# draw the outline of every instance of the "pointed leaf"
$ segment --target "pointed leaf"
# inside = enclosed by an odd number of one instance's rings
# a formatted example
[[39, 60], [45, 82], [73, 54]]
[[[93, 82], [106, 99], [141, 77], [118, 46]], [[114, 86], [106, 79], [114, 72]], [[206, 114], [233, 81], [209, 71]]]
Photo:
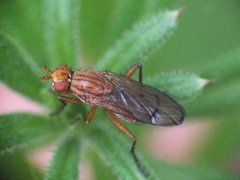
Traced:
[[111, 139], [110, 140], [110, 136], [106, 135], [106, 133], [102, 132], [103, 133], [98, 132], [98, 133], [94, 135], [93, 139], [95, 143], [97, 152], [98, 154], [106, 165], [111, 166], [113, 170], [117, 175], [123, 179], [129, 179], [127, 178], [134, 179], [144, 179], [143, 175], [141, 174], [137, 168], [135, 163], [134, 163], [133, 159], [130, 154], [130, 145], [128, 150], [125, 145], [124, 147], [121, 143]]
[[3, 28], [5, 33], [6, 32], [17, 39], [21, 44], [34, 58], [42, 66], [46, 65], [46, 59], [47, 61], [46, 54], [44, 48], [45, 42], [44, 44], [43, 36], [42, 5], [42, 1], [32, 1], [22, 0], [21, 3], [7, 3], [7, 6], [1, 5], [0, 26], [2, 30]]
[[79, 51], [80, 53], [79, 36], [79, 2], [76, 0], [45, 0], [44, 8], [45, 30], [45, 35], [47, 46], [47, 54], [48, 52], [50, 66], [53, 68], [61, 64], [67, 64], [70, 66], [74, 67], [76, 62], [80, 63], [80, 59]]
[[115, 175], [112, 169], [114, 167], [108, 166], [107, 167], [105, 163], [103, 163], [102, 159], [100, 159], [99, 155], [95, 153], [91, 153], [91, 155], [92, 156], [88, 157], [88, 161], [90, 159], [91, 166], [93, 170], [92, 174], [94, 175], [94, 179], [96, 180], [109, 179], [118, 179], [117, 177], [119, 176]]
[[4, 154], [0, 156], [0, 160], [1, 165], [0, 174], [1, 179], [15, 180], [19, 179], [18, 180], [22, 179], [28, 180], [32, 179], [37, 180], [43, 179], [43, 174], [35, 167], [30, 163], [28, 159], [26, 159], [26, 154], [20, 151], [16, 151], [16, 152], [9, 154]]
[[93, 129], [94, 133], [91, 133], [89, 137], [92, 139], [89, 139], [95, 143], [91, 143], [91, 145], [94, 145], [94, 149], [106, 165], [111, 167], [113, 171], [113, 173], [117, 175], [120, 179], [144, 179], [143, 175], [137, 167], [137, 166], [130, 152], [132, 141], [129, 141], [128, 137], [116, 130], [116, 127], [112, 127], [113, 125], [109, 123], [98, 123], [103, 121], [99, 121], [94, 124], [96, 125], [97, 129]]
[[112, 41], [117, 39], [121, 34], [121, 33], [125, 31], [127, 27], [131, 27], [134, 21], [135, 22], [138, 17], [141, 7], [143, 7], [143, 3], [141, 1], [137, 0], [130, 0], [132, 1], [126, 0], [122, 0], [120, 1], [116, 1], [113, 6], [114, 10], [112, 13], [111, 22], [110, 26], [111, 25], [108, 29], [109, 30], [108, 35], [108, 41], [112, 43]]
[[147, 178], [143, 177], [142, 175], [136, 167], [136, 165], [129, 151], [132, 144], [128, 140], [128, 138], [121, 133], [117, 131], [112, 127], [105, 123], [99, 123], [96, 125], [102, 129], [95, 129], [93, 134], [91, 132], [91, 140], [93, 140], [95, 148], [98, 154], [105, 164], [111, 167], [114, 173], [117, 174], [119, 179], [194, 179], [198, 178], [203, 179], [234, 179], [235, 176], [227, 172], [220, 170], [208, 168], [198, 167], [183, 167], [169, 164], [157, 161], [149, 157], [145, 154], [144, 159], [138, 152], [139, 147], [137, 145], [137, 154], [140, 161], [143, 166], [149, 175]]
[[65, 179], [77, 180], [78, 178], [78, 164], [79, 158], [80, 144], [79, 137], [77, 136], [68, 136], [58, 147], [55, 153], [51, 162], [51, 164], [48, 171], [47, 180], [67, 180]]
[[11, 152], [17, 149], [24, 148], [42, 143], [44, 143], [51, 140], [56, 137], [57, 134], [61, 132], [63, 125], [61, 125], [61, 123], [44, 118], [43, 117], [24, 114], [12, 114], [10, 115], [1, 115], [0, 118], [0, 153]]
[[169, 164], [162, 162], [157, 161], [149, 157], [145, 153], [144, 158], [138, 153], [139, 149], [139, 146], [137, 146], [137, 154], [141, 163], [150, 176], [146, 178], [142, 176], [136, 166], [135, 162], [133, 162], [132, 157], [129, 151], [131, 146], [131, 143], [125, 135], [119, 132], [107, 123], [100, 123], [96, 122], [98, 129], [92, 130], [95, 132], [91, 134], [91, 139], [95, 142], [90, 144], [92, 145], [93, 143], [98, 154], [105, 164], [112, 168], [113, 172], [118, 175], [118, 179], [194, 179], [198, 178], [203, 179], [234, 179], [234, 175], [232, 175], [226, 171], [218, 170], [216, 168], [212, 169], [209, 167], [206, 168], [197, 166], [193, 167], [183, 167]]
[[159, 49], [164, 43], [168, 37], [172, 34], [173, 30], [176, 26], [176, 20], [179, 14], [179, 9], [174, 11], [170, 11], [160, 12], [157, 14], [148, 16], [137, 24], [133, 26], [132, 30], [125, 33], [122, 38], [118, 41], [116, 43], [112, 48], [108, 50], [101, 60], [99, 61], [98, 68], [105, 69], [109, 67], [113, 71], [120, 71], [124, 69], [137, 62], [141, 61], [145, 59], [155, 51]]
[[163, 91], [168, 93], [170, 95], [179, 100], [188, 100], [192, 98], [197, 96], [201, 91], [210, 81], [202, 78], [194, 74], [187, 72], [170, 72], [172, 73], [168, 73], [152, 76], [154, 77], [149, 77], [144, 80], [144, 83], [149, 84]]
[[9, 86], [15, 90], [24, 94], [27, 96], [40, 101], [39, 93], [38, 93], [42, 86], [40, 79], [42, 75], [41, 69], [39, 67], [35, 62], [34, 60], [24, 49], [17, 41], [9, 36], [2, 33], [0, 33], [0, 59], [2, 64], [0, 67], [0, 81], [2, 81]]

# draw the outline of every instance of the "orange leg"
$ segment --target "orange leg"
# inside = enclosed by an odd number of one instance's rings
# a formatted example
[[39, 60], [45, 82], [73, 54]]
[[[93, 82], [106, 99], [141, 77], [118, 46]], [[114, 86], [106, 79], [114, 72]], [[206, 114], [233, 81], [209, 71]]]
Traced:
[[85, 121], [87, 125], [88, 124], [89, 124], [93, 117], [96, 111], [97, 107], [98, 106], [93, 106], [89, 112], [87, 116]]
[[133, 142], [136, 142], [136, 138], [128, 129], [116, 116], [116, 115], [109, 111], [107, 111], [107, 114], [108, 116], [121, 131], [133, 140]]
[[[71, 103], [79, 103], [82, 101], [78, 98], [72, 98], [65, 96], [58, 96], [58, 98], [63, 104], [62, 108], [61, 106], [60, 109], [57, 111], [61, 110], [59, 111], [62, 111], [66, 105], [66, 102]], [[93, 106], [91, 110], [89, 112], [85, 120], [86, 124], [89, 124], [93, 117], [96, 111], [97, 107], [98, 106]]]
[[65, 96], [58, 96], [57, 98], [59, 99], [62, 104], [63, 105], [53, 112], [49, 114], [52, 115], [52, 116], [60, 114], [62, 112], [66, 105], [66, 102], [71, 103], [79, 103], [82, 101], [78, 98], [72, 98]]
[[124, 75], [129, 78], [136, 72], [136, 70], [140, 69], [139, 70], [139, 82], [142, 83], [142, 64], [138, 63], [139, 64], [136, 64], [130, 68], [130, 70]]
[[58, 96], [57, 98], [61, 101], [71, 103], [80, 103], [81, 101], [79, 98], [75, 97], [76, 98], [72, 98], [65, 96]]
[[134, 159], [134, 162], [135, 160], [137, 166], [143, 175], [147, 177], [148, 175], [148, 174], [145, 169], [144, 169], [140, 163], [140, 162], [136, 155], [135, 150], [136, 142], [136, 138], [126, 126], [117, 118], [115, 114], [109, 111], [106, 112], [108, 116], [117, 127], [125, 134], [133, 140], [132, 147], [131, 146], [131, 151], [130, 151]]

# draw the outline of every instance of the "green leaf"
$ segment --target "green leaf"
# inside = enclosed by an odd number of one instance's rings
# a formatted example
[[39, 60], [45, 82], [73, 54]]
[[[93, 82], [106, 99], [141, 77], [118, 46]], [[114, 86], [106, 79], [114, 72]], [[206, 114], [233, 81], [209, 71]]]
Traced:
[[92, 172], [95, 180], [110, 179], [119, 179], [117, 178], [118, 176], [114, 174], [112, 168], [114, 167], [106, 166], [105, 164], [96, 153], [97, 152], [91, 152], [91, 153], [88, 158], [89, 161], [90, 159], [91, 166], [94, 171]]
[[146, 80], [144, 80], [144, 83], [149, 84], [163, 91], [168, 93], [170, 95], [179, 100], [187, 100], [192, 99], [192, 98], [197, 96], [201, 91], [210, 81], [202, 78], [194, 74], [187, 72], [171, 72], [169, 73], [161, 74], [146, 78]]
[[130, 153], [131, 142], [128, 141], [128, 137], [123, 134], [110, 125], [110, 123], [99, 123], [97, 122], [98, 129], [92, 129], [92, 132], [90, 136], [90, 147], [95, 146], [92, 149], [96, 150], [97, 153], [104, 163], [112, 169], [113, 173], [117, 175], [119, 179], [185, 179], [234, 179], [235, 176], [222, 170], [209, 167], [202, 167], [196, 166], [194, 167], [190, 166], [184, 167], [157, 161], [149, 157], [146, 153], [144, 156], [138, 153], [139, 146], [137, 146], [137, 154], [139, 159], [141, 163], [145, 169], [149, 174], [147, 178], [142, 175], [137, 167]]
[[72, 135], [68, 135], [61, 143], [58, 147], [51, 162], [46, 179], [51, 180], [70, 180], [78, 179], [78, 164], [79, 160], [80, 144], [79, 137], [77, 136]]
[[25, 148], [31, 146], [38, 145], [41, 143], [45, 143], [48, 141], [53, 140], [62, 130], [63, 126], [58, 120], [58, 122], [38, 116], [29, 115], [25, 114], [13, 114], [9, 115], [1, 115], [0, 118], [0, 153], [2, 153], [11, 152], [17, 149], [20, 149]]
[[113, 172], [123, 179], [131, 178], [134, 179], [144, 179], [143, 176], [136, 167], [136, 165], [130, 155], [130, 151], [123, 148], [120, 144], [111, 140], [103, 134], [97, 134], [97, 136], [95, 136], [94, 141], [96, 144], [97, 152], [105, 164], [112, 167]]
[[116, 1], [103, 0], [101, 1], [80, 1], [81, 10], [80, 11], [80, 26], [82, 46], [84, 51], [85, 59], [88, 60], [92, 59], [90, 60], [96, 61], [100, 55], [102, 55], [106, 48], [108, 48], [108, 44], [106, 42], [107, 37], [109, 36], [108, 32], [110, 24], [109, 25], [110, 19], [110, 15], [113, 10], [114, 12], [114, 9], [112, 5], [116, 3]]
[[37, 60], [40, 66], [44, 67], [47, 63], [46, 53], [44, 49], [45, 43], [43, 37], [43, 27], [42, 6], [42, 1], [37, 1], [21, 0], [21, 3], [15, 2], [8, 2], [5, 7], [2, 3], [1, 5], [0, 26], [2, 30], [18, 40], [19, 43], [33, 56], [35, 60]]
[[170, 11], [160, 12], [154, 15], [150, 15], [146, 17], [141, 21], [134, 25], [131, 31], [126, 32], [120, 40], [116, 42], [114, 46], [108, 50], [98, 64], [98, 68], [104, 69], [109, 68], [113, 71], [120, 71], [125, 69], [137, 61], [142, 61], [154, 52], [158, 50], [165, 42], [168, 37], [172, 34], [173, 30], [176, 26], [176, 20], [179, 14], [179, 9], [174, 11]]
[[0, 155], [0, 165], [1, 163], [0, 172], [0, 179], [15, 180], [23, 179], [30, 180], [39, 180], [43, 179], [43, 174], [38, 168], [33, 166], [26, 157], [26, 154], [20, 151], [15, 151], [15, 152], [10, 154], [6, 154]]
[[204, 112], [205, 116], [209, 115], [217, 117], [221, 117], [224, 115], [232, 117], [231, 113], [237, 114], [235, 113], [238, 112], [239, 108], [240, 88], [240, 83], [235, 81], [231, 82], [225, 83], [217, 82], [210, 87], [208, 89], [201, 97], [198, 101], [195, 101], [190, 104], [192, 105], [188, 107], [189, 111], [196, 116], [196, 115], [200, 115]]
[[111, 23], [109, 28], [108, 37], [108, 41], [110, 41], [112, 43], [111, 41], [116, 40], [121, 34], [123, 32], [135, 22], [138, 18], [137, 16], [139, 15], [141, 7], [143, 7], [143, 1], [135, 0], [130, 0], [132, 1], [126, 0], [122, 0], [120, 1], [116, 1], [116, 2], [112, 8], [114, 8], [114, 11], [112, 12], [111, 19]]
[[201, 67], [198, 67], [199, 70], [200, 68], [200, 73], [205, 76], [212, 78], [220, 79], [220, 80], [234, 77], [239, 75], [240, 59], [240, 49], [235, 49], [237, 50], [232, 50], [232, 51], [226, 54], [219, 56], [218, 58], [212, 59], [205, 64]]
[[40, 79], [42, 75], [41, 70], [34, 60], [24, 49], [16, 40], [5, 34], [1, 33], [0, 34], [0, 57], [2, 65], [0, 67], [0, 81], [2, 81], [9, 86], [15, 90], [24, 94], [27, 96], [39, 101], [41, 100], [40, 95], [39, 97], [38, 93], [42, 86]]
[[[117, 130], [116, 127], [112, 127], [110, 126], [110, 122], [108, 123], [102, 123], [96, 122], [98, 128], [91, 130], [95, 133], [91, 133], [89, 137], [92, 139], [89, 139], [95, 143], [91, 143], [91, 148], [94, 144], [94, 148], [99, 156], [103, 161], [106, 165], [112, 168], [114, 174], [115, 174], [121, 179], [145, 179], [145, 178], [138, 168], [130, 152], [132, 141], [128, 141], [128, 137], [126, 136], [122, 133]], [[142, 158], [137, 154], [139, 159], [142, 160]], [[145, 167], [144, 165], [143, 163], [143, 167]]]
[[45, 37], [47, 45], [47, 50], [50, 66], [51, 67], [55, 67], [61, 64], [67, 64], [72, 67], [76, 67], [76, 64], [80, 64], [80, 60], [81, 62], [79, 51], [80, 53], [79, 26], [79, 8], [80, 6], [78, 0], [45, 0], [44, 8], [45, 32]]
[[155, 173], [156, 171], [156, 176], [160, 179], [174, 179], [183, 180], [202, 179], [212, 179], [223, 180], [227, 179], [232, 180], [236, 179], [236, 176], [228, 172], [222, 171], [224, 170], [208, 167], [198, 167], [197, 165], [193, 166], [186, 165], [184, 166], [179, 166], [162, 162], [157, 161], [152, 158], [147, 157], [148, 163], [152, 166], [150, 166]]

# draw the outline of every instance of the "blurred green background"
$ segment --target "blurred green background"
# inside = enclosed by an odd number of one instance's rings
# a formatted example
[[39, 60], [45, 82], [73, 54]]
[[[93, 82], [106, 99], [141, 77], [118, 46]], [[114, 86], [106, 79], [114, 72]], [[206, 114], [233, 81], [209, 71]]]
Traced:
[[[96, 1], [98, 0], [86, 1], [81, 0], [79, 10], [79, 23], [74, 25], [80, 27], [79, 37], [74, 37], [80, 39], [80, 53], [79, 62], [84, 61], [87, 66], [94, 66], [108, 48], [112, 46], [116, 40], [138, 20], [147, 14], [167, 9], [176, 9], [180, 7], [186, 8], [178, 20], [178, 25], [173, 35], [160, 50], [150, 57], [150, 60], [143, 64], [144, 69], [144, 73], [149, 75], [164, 72], [179, 70], [193, 72], [204, 78], [217, 80], [216, 82], [207, 87], [200, 95], [190, 102], [183, 102], [187, 112], [187, 121], [197, 118], [216, 121], [217, 126], [212, 135], [206, 141], [204, 148], [200, 151], [197, 163], [206, 166], [217, 167], [228, 171], [232, 173], [240, 174], [240, 144], [239, 140], [240, 130], [240, 102], [240, 83], [239, 79], [240, 75], [240, 51], [239, 47], [240, 37], [240, 2], [236, 0], [229, 1], [225, 0], [200, 1], [180, 0], [106, 0]], [[43, 4], [48, 1], [16, 0], [0, 0], [0, 30], [7, 33], [16, 39], [32, 56], [39, 64], [43, 68], [46, 64], [46, 59], [50, 56], [45, 48], [46, 44], [44, 30], [47, 27], [44, 21], [45, 17]], [[231, 168], [231, 163], [235, 163], [233, 168]]]

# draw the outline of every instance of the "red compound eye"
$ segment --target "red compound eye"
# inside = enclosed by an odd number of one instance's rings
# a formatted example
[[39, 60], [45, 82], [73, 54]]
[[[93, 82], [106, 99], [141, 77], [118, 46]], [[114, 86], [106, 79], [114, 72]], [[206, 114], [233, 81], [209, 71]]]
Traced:
[[67, 92], [69, 89], [69, 83], [67, 82], [61, 81], [59, 82], [55, 82], [53, 86], [53, 87], [55, 91], [60, 93], [63, 92]]

